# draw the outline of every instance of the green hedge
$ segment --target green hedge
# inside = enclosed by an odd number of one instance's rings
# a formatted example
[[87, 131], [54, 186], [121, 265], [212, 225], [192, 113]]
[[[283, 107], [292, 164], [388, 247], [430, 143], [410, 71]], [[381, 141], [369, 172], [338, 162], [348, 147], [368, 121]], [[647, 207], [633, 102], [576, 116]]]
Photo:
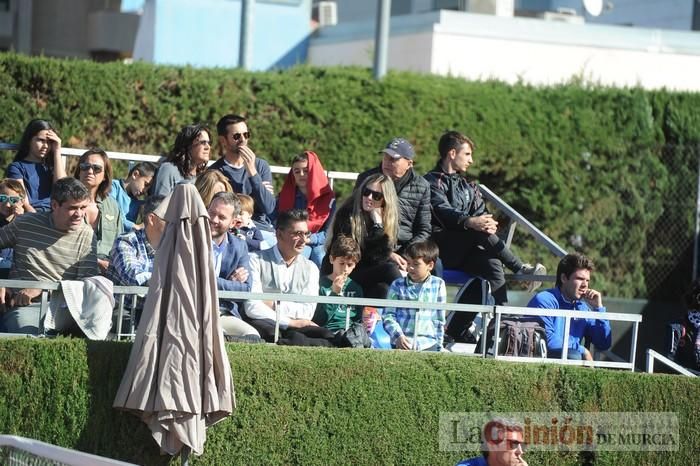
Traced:
[[[209, 430], [204, 455], [191, 464], [287, 464], [310, 465], [347, 464], [454, 464], [460, 459], [478, 452], [441, 452], [438, 443], [438, 424], [440, 412], [489, 411], [588, 411], [599, 412], [634, 411], [676, 411], [681, 425], [681, 444], [678, 453], [577, 453], [528, 452], [529, 464], [552, 465], [594, 464], [599, 465], [675, 465], [696, 464], [700, 441], [697, 411], [700, 404], [700, 381], [679, 376], [649, 375], [548, 365], [516, 364], [451, 355], [434, 355], [383, 351], [290, 348], [267, 345], [227, 345], [239, 405], [232, 416]], [[20, 435], [141, 464], [167, 464], [167, 458], [161, 458], [147, 428], [134, 416], [110, 408], [131, 350], [129, 344], [64, 339], [48, 340], [4, 340], [0, 340], [0, 433]]]
[[[436, 141], [444, 129], [458, 129], [472, 136], [476, 143], [474, 174], [568, 250], [577, 248], [596, 259], [600, 269], [595, 285], [608, 295], [630, 298], [638, 297], [675, 299], [690, 276], [696, 175], [700, 143], [700, 94], [603, 88], [577, 83], [547, 88], [392, 72], [380, 83], [366, 69], [297, 67], [286, 71], [258, 73], [224, 69], [199, 69], [33, 58], [2, 53], [0, 63], [0, 140], [17, 140], [28, 119], [41, 116], [55, 121], [67, 146], [99, 145], [112, 150], [164, 154], [183, 125], [200, 120], [213, 125], [223, 113], [235, 112], [249, 115], [253, 149], [273, 164], [287, 165], [291, 155], [308, 148], [319, 153], [327, 169], [360, 171], [379, 163], [378, 151], [392, 136], [403, 135], [416, 143], [418, 172], [430, 170], [436, 159]], [[519, 235], [515, 249], [527, 260], [543, 259], [552, 271], [557, 261], [526, 235]], [[348, 183], [337, 184], [342, 195], [351, 188]]]

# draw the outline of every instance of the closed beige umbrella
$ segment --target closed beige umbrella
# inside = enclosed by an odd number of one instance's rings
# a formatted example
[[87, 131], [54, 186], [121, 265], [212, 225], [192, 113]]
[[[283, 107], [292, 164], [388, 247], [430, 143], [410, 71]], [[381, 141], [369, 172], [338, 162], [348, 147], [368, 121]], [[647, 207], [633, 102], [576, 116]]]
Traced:
[[114, 402], [114, 407], [134, 412], [148, 425], [162, 452], [176, 456], [183, 448], [184, 457], [190, 450], [198, 455], [202, 453], [208, 427], [228, 416], [235, 406], [232, 378], [219, 321], [216, 278], [214, 273], [209, 222], [207, 212], [195, 187], [190, 184], [177, 185], [170, 198], [165, 200], [155, 213], [168, 222], [157, 251], [147, 297], [126, 370]]

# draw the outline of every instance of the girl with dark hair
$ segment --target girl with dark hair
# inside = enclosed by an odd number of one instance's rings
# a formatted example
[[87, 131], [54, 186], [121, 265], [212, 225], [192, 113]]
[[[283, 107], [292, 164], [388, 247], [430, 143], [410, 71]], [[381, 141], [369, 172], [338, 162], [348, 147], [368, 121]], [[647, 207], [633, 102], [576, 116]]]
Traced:
[[174, 145], [165, 162], [160, 165], [153, 188], [152, 195], [168, 195], [173, 190], [175, 185], [183, 182], [192, 183], [198, 174], [206, 169], [211, 150], [211, 133], [207, 127], [200, 124], [186, 126], [178, 133]]
[[311, 235], [303, 254], [320, 267], [325, 253], [325, 247], [326, 235], [335, 206], [335, 195], [331, 188], [325, 171], [317, 155], [311, 151], [307, 151], [292, 158], [291, 168], [285, 180], [277, 200], [276, 213], [294, 209], [306, 210], [309, 216], [308, 227]]
[[113, 175], [111, 163], [105, 151], [101, 149], [90, 149], [80, 156], [74, 172], [74, 177], [82, 182], [89, 191], [91, 201], [86, 213], [86, 219], [94, 229], [97, 240], [97, 258], [101, 273], [105, 273], [109, 264], [110, 253], [116, 237], [123, 232], [123, 215], [117, 202], [109, 195], [112, 185], [112, 179]]
[[61, 151], [61, 140], [55, 130], [47, 120], [35, 119], [28, 124], [23, 133], [13, 162], [7, 167], [6, 174], [7, 178], [18, 180], [22, 182], [27, 193], [24, 209], [29, 212], [37, 210], [50, 210], [50, 201], [51, 187], [55, 181], [66, 176], [65, 167], [60, 155]]

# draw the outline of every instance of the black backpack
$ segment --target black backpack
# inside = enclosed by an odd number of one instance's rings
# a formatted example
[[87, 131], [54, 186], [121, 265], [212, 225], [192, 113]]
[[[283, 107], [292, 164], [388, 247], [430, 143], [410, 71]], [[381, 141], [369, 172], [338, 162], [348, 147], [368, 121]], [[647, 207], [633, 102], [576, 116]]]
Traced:
[[[521, 320], [514, 318], [506, 318], [501, 320], [500, 324], [498, 348], [498, 355], [503, 356], [546, 357], [547, 355], [545, 330], [539, 322], [531, 320]], [[493, 341], [494, 335], [495, 319], [490, 322], [487, 331], [487, 347], [489, 354], [493, 354], [494, 343]]]

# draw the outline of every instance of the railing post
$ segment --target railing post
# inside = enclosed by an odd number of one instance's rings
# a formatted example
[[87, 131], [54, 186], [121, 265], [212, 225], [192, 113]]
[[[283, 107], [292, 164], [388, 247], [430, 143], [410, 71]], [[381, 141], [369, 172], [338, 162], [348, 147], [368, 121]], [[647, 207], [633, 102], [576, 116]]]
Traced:
[[275, 315], [276, 313], [275, 324], [274, 341], [275, 345], [278, 342], [279, 338], [280, 328], [279, 330], [280, 321], [280, 317], [281, 313], [279, 307], [280, 309], [280, 301], [275, 301]]
[[638, 335], [638, 322], [634, 322], [632, 333], [631, 350], [630, 362], [631, 366], [631, 371], [635, 371], [636, 354], [636, 350]]
[[568, 356], [568, 346], [570, 327], [570, 317], [565, 317], [564, 336], [564, 342], [563, 340], [561, 359], [563, 361], [567, 360]]
[[46, 335], [46, 330], [44, 324], [44, 317], [46, 316], [48, 309], [48, 300], [49, 292], [46, 290], [42, 290], [38, 327], [38, 335]]
[[654, 358], [652, 354], [651, 353], [651, 349], [647, 349], [646, 366], [646, 372], [649, 373], [653, 373], [654, 365]]
[[121, 340], [122, 334], [122, 328], [123, 312], [125, 299], [125, 295], [121, 294], [119, 298], [117, 313], [117, 340]]
[[501, 314], [499, 306], [495, 306], [494, 309], [495, 315], [494, 336], [493, 341], [493, 345], [494, 359], [498, 359], [498, 352], [500, 333]]

